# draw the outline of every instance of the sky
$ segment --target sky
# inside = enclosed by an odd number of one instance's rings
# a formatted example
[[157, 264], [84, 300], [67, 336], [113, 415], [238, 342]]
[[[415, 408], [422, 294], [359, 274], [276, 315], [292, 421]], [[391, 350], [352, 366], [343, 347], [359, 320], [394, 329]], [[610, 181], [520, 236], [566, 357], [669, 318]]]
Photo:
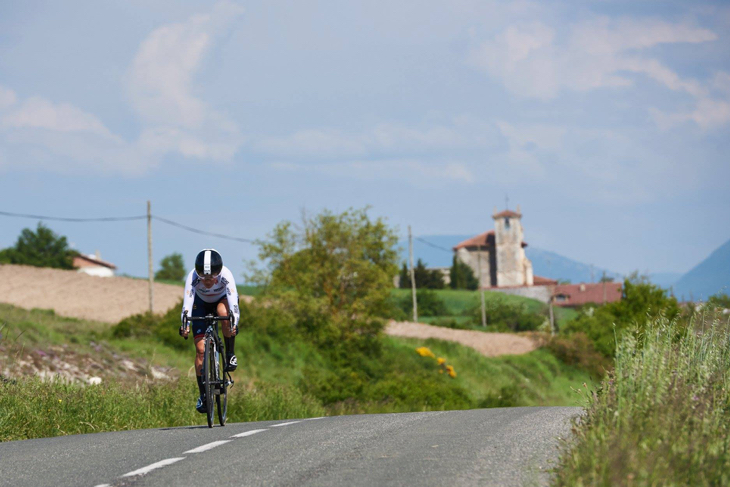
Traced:
[[[492, 211], [520, 205], [527, 244], [617, 272], [686, 272], [730, 238], [730, 5], [725, 2], [641, 1], [559, 1], [421, 0], [204, 2], [198, 1], [0, 1], [0, 212], [83, 218], [145, 215], [148, 199], [154, 215], [203, 231], [250, 239], [264, 238], [277, 223], [326, 210], [369, 207], [372, 217], [384, 217], [404, 237], [410, 224], [415, 235], [476, 234], [493, 228]], [[147, 272], [146, 220], [90, 223], [44, 222], [84, 254], [99, 251], [123, 273], [143, 277]], [[153, 220], [153, 261], [180, 251], [191, 268], [200, 248], [215, 247], [238, 278], [258, 251], [252, 244], [199, 235]], [[36, 226], [38, 220], [0, 216], [0, 247], [12, 246], [23, 228]]]

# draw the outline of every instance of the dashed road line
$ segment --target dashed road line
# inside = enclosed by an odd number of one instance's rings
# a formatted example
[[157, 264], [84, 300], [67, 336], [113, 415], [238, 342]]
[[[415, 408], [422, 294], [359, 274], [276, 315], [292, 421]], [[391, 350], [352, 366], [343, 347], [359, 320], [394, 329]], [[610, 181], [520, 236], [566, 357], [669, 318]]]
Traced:
[[278, 427], [285, 426], [293, 424], [299, 423], [302, 421], [293, 421], [289, 422], [281, 423], [279, 424], [271, 425], [271, 427]]
[[220, 441], [215, 441], [201, 446], [187, 451], [183, 452], [183, 454], [199, 453], [212, 449], [216, 447], [232, 441], [233, 440], [222, 440]]
[[142, 468], [128, 473], [123, 475], [122, 477], [128, 477], [140, 475], [144, 475], [148, 473], [153, 470], [172, 464], [185, 459], [185, 457], [180, 457], [176, 458], [171, 458], [160, 461], [147, 466]]
[[267, 431], [267, 429], [259, 429], [255, 430], [252, 430], [241, 433], [231, 436], [231, 438], [239, 438], [248, 436], [265, 431]]

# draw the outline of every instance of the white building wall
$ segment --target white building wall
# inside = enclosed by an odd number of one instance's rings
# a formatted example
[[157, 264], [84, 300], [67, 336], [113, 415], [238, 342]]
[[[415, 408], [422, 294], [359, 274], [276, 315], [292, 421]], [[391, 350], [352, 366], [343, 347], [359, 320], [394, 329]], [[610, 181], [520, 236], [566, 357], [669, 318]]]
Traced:
[[[457, 259], [463, 263], [467, 264], [472, 270], [475, 276], [479, 281], [479, 288], [488, 288], [491, 286], [490, 277], [489, 252], [488, 250], [470, 251], [463, 247], [456, 251]], [[479, 267], [481, 264], [481, 277], [479, 271]]]
[[85, 273], [89, 275], [100, 277], [114, 277], [114, 271], [109, 268], [101, 266], [97, 267], [87, 267], [79, 268], [78, 271], [80, 273]]

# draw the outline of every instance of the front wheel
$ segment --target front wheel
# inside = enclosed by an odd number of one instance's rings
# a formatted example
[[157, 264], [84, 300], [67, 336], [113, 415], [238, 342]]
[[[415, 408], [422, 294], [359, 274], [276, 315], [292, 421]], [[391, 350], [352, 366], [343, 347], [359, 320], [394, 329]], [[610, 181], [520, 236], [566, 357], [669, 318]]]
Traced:
[[214, 342], [212, 338], [206, 337], [205, 342], [205, 346], [203, 366], [203, 380], [205, 393], [208, 427], [212, 428], [214, 419], [213, 402], [213, 396], [215, 392], [216, 370]]

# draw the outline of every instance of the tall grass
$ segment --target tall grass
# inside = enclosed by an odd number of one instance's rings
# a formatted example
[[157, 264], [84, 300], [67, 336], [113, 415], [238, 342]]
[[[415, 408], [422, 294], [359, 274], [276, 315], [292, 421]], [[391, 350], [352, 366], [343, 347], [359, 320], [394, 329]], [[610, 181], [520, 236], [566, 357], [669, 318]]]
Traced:
[[[87, 386], [61, 381], [42, 381], [36, 378], [0, 381], [0, 442], [5, 441], [86, 433], [203, 424], [206, 417], [196, 412], [193, 407], [198, 394], [197, 386], [188, 379], [167, 383], [114, 384]], [[229, 422], [273, 420], [319, 416], [324, 414], [323, 408], [314, 400], [295, 389], [278, 386], [263, 386], [248, 390], [234, 387], [229, 396]]]
[[653, 486], [658, 485], [730, 485], [730, 336], [727, 317], [709, 314], [695, 317], [689, 326], [659, 318], [648, 324], [642, 336], [626, 333], [618, 343], [614, 371], [606, 376], [599, 391], [589, 394], [587, 413], [575, 430], [577, 443], [562, 458], [555, 484], [560, 486], [609, 485]]

